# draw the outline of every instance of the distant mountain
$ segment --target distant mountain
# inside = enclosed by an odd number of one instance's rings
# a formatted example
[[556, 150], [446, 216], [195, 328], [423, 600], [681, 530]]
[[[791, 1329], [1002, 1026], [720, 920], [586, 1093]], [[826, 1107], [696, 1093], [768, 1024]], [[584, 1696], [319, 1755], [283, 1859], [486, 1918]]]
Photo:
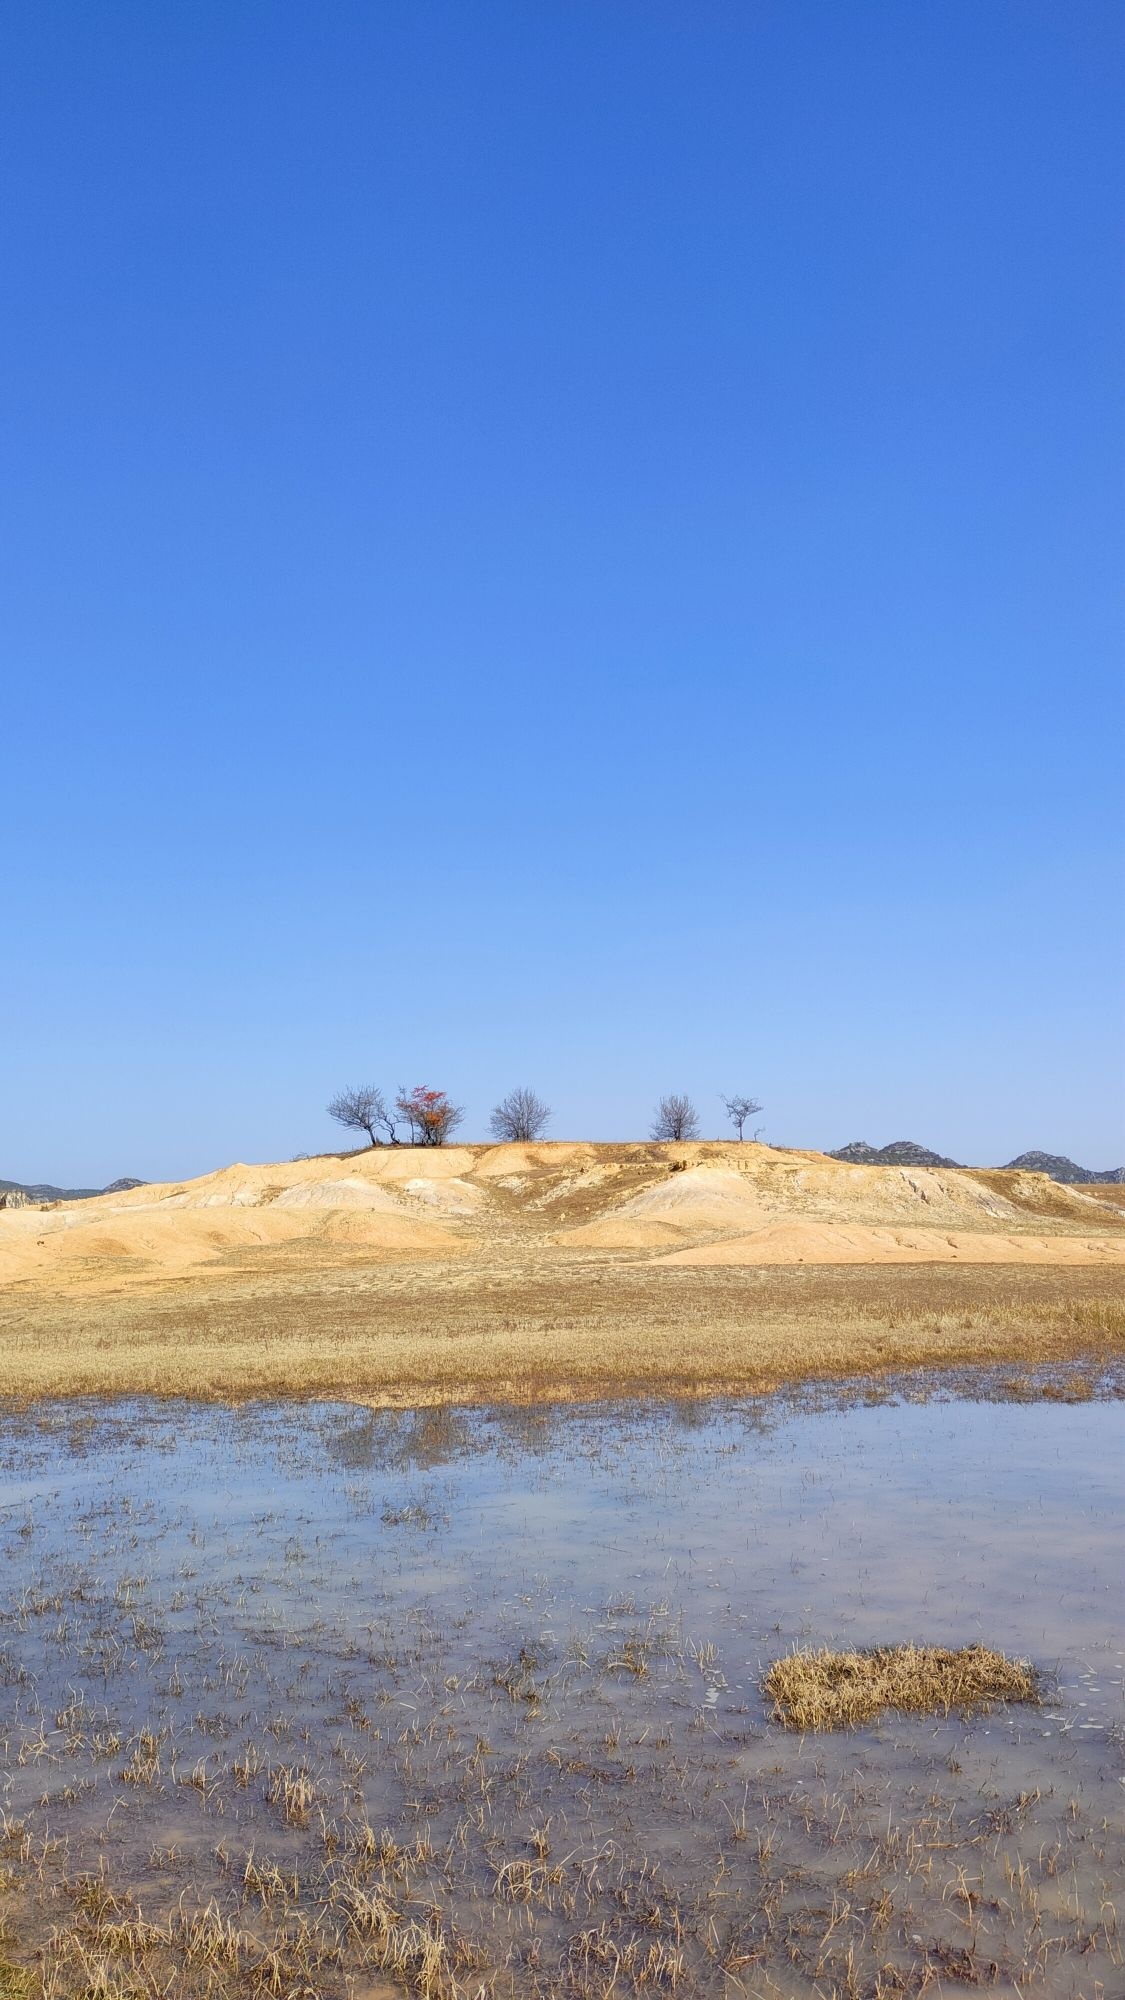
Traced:
[[850, 1163], [884, 1165], [901, 1165], [935, 1167], [954, 1167], [960, 1164], [914, 1142], [904, 1140], [891, 1143], [878, 1150], [865, 1142], [855, 1141], [830, 1153], [829, 1157]]
[[100, 1194], [123, 1192], [146, 1184], [140, 1180], [122, 1177], [103, 1189], [91, 1188], [63, 1188], [48, 1184], [21, 1184], [10, 1180], [0, 1179], [0, 1193], [16, 1192], [24, 1194], [31, 1202], [65, 1201], [92, 1198]]
[[1006, 1164], [1009, 1169], [1044, 1173], [1057, 1182], [1069, 1184], [1125, 1184], [1125, 1168], [1121, 1167], [1100, 1171], [1083, 1168], [1064, 1156], [1053, 1155], [1040, 1151], [1028, 1151]]
[[[903, 1165], [933, 1167], [955, 1167], [961, 1164], [910, 1141], [897, 1141], [877, 1150], [863, 1141], [856, 1141], [829, 1153], [829, 1157], [849, 1163], [884, 1165]], [[1125, 1167], [1099, 1171], [1083, 1168], [1066, 1157], [1030, 1150], [1007, 1163], [1005, 1170], [1019, 1170], [1044, 1174], [1057, 1182], [1076, 1185], [1125, 1184]]]

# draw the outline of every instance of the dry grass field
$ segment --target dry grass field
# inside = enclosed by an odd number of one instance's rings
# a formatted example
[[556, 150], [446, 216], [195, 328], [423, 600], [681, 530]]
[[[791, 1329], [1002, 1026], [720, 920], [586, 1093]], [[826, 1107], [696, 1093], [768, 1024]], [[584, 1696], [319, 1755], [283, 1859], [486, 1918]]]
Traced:
[[1082, 1192], [1100, 1203], [1125, 1211], [1125, 1183], [1093, 1183], [1082, 1186]]
[[989, 1362], [1018, 1364], [1120, 1358], [1125, 1350], [1125, 1214], [1086, 1194], [1027, 1173], [858, 1166], [749, 1144], [607, 1145], [561, 1143], [417, 1150], [392, 1148], [265, 1166], [234, 1166], [192, 1182], [146, 1187], [90, 1201], [0, 1212], [0, 1392], [10, 1397], [134, 1392], [228, 1398], [282, 1394], [339, 1396], [382, 1406], [752, 1392], [790, 1382]]

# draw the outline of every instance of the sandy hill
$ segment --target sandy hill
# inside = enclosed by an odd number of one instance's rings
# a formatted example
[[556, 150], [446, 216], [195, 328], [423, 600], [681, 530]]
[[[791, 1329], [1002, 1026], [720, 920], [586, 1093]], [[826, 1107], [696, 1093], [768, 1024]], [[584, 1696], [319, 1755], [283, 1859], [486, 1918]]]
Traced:
[[234, 1165], [186, 1182], [142, 1185], [82, 1200], [0, 1212], [0, 1287], [104, 1291], [222, 1281], [225, 1274], [330, 1272], [336, 1266], [475, 1259], [541, 1269], [555, 1260], [606, 1259], [664, 1266], [929, 1263], [1085, 1264], [1125, 1262], [1125, 1217], [1083, 1192], [1030, 1172], [857, 1164], [822, 1155], [723, 1142], [676, 1145], [547, 1142], [533, 1145], [455, 1146], [439, 1150], [388, 1148], [268, 1165]]

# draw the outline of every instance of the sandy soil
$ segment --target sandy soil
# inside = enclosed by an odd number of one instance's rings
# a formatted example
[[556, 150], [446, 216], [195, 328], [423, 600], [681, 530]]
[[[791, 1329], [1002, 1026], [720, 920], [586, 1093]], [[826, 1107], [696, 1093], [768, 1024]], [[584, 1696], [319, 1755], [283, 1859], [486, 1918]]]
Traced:
[[83, 1202], [0, 1212], [0, 1393], [20, 1395], [142, 1388], [210, 1394], [336, 1393], [389, 1402], [615, 1393], [623, 1386], [706, 1393], [813, 1375], [987, 1358], [1041, 1359], [1125, 1349], [1125, 1215], [1112, 1206], [1029, 1173], [852, 1166], [818, 1155], [722, 1142], [677, 1146], [560, 1144], [398, 1149], [257, 1166], [236, 1165], [190, 1182], [162, 1184]]

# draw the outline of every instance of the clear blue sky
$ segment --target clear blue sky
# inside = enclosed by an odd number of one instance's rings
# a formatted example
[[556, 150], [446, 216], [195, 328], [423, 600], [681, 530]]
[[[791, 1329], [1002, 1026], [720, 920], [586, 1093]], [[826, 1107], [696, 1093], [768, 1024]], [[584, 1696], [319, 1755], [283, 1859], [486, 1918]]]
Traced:
[[687, 1088], [718, 1132], [720, 1089], [756, 1090], [767, 1137], [798, 1145], [913, 1136], [971, 1161], [1042, 1145], [1102, 1167], [1124, 1158], [1121, 1046], [1125, 9], [1113, 2], [482, 0], [12, 2], [5, 11], [2, 97], [0, 596], [4, 995], [0, 1175], [78, 1182], [183, 1173], [338, 1144], [323, 1105], [349, 1079], [447, 1085], [481, 1137], [496, 1096], [526, 1079], [556, 1106], [556, 1135], [642, 1136], [660, 1090]]

